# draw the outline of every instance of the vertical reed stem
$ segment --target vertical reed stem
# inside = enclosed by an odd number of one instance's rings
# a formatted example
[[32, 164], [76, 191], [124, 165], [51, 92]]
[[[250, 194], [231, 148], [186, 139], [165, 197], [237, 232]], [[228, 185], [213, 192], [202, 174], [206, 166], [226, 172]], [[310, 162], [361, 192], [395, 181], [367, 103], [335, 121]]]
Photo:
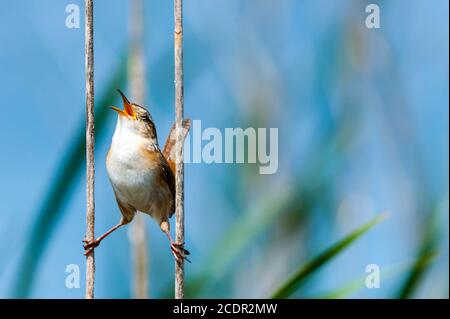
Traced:
[[[85, 0], [85, 70], [86, 92], [86, 199], [87, 203], [86, 218], [87, 225], [85, 238], [92, 241], [95, 237], [94, 227], [95, 219], [94, 182], [95, 175], [94, 158], [95, 131], [94, 124], [94, 70], [93, 65], [94, 61], [93, 40], [93, 0]], [[94, 250], [86, 258], [86, 299], [94, 299], [94, 286], [95, 264]]]
[[[128, 68], [128, 78], [130, 87], [131, 95], [136, 103], [141, 105], [145, 105], [146, 95], [146, 83], [143, 42], [144, 42], [144, 7], [143, 0], [132, 0], [131, 5], [130, 27], [131, 45], [130, 56]], [[134, 223], [131, 224], [130, 231], [130, 239], [133, 255], [133, 294], [135, 299], [144, 299], [148, 298], [149, 269], [147, 239], [147, 231], [145, 221], [143, 214], [137, 214]]]
[[[175, 99], [176, 129], [177, 134], [176, 143], [176, 205], [176, 241], [179, 243], [184, 243], [184, 174], [183, 151], [183, 133], [182, 126], [184, 107], [184, 95], [183, 72], [183, 32], [182, 9], [182, 0], [174, 0], [174, 40], [175, 74]], [[175, 262], [175, 299], [184, 299], [184, 261], [179, 262]]]

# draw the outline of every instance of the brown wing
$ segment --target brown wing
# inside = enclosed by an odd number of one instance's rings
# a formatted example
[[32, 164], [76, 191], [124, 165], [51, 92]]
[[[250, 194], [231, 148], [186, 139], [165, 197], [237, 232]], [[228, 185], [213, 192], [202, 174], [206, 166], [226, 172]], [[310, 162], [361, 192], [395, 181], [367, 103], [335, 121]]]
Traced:
[[[173, 124], [170, 131], [163, 149], [162, 153], [167, 161], [170, 168], [173, 174], [175, 174], [176, 166], [176, 148], [174, 147], [176, 143], [176, 135], [175, 124]], [[183, 130], [183, 142], [186, 137], [190, 129], [191, 123], [191, 119], [185, 119], [182, 124]]]
[[175, 210], [175, 193], [176, 195], [175, 186], [175, 179], [174, 174], [163, 154], [161, 154], [161, 171], [163, 179], [167, 185], [172, 195], [172, 204], [171, 213], [169, 217], [173, 217], [172, 216]]

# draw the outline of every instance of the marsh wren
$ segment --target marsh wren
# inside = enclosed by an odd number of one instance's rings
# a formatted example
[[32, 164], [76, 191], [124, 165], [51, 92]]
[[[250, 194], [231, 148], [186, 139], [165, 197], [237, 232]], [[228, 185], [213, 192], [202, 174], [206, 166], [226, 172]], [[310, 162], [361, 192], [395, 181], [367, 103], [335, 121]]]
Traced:
[[[150, 113], [146, 108], [130, 102], [122, 92], [118, 90], [122, 98], [124, 106], [123, 110], [113, 106], [112, 109], [118, 113], [117, 123], [110, 147], [106, 159], [107, 172], [114, 192], [117, 203], [122, 215], [120, 222], [98, 238], [91, 241], [83, 240], [86, 255], [99, 245], [102, 240], [114, 231], [132, 221], [136, 213], [140, 212], [150, 215], [158, 224], [169, 240], [172, 253], [178, 262], [184, 259], [190, 261], [186, 257], [190, 253], [184, 249], [184, 243], [175, 243], [170, 233], [169, 218], [174, 214], [175, 208], [175, 146], [176, 136], [175, 124], [171, 129], [162, 153], [158, 145], [157, 131]], [[192, 122], [188, 119], [183, 121], [183, 134], [185, 138]]]

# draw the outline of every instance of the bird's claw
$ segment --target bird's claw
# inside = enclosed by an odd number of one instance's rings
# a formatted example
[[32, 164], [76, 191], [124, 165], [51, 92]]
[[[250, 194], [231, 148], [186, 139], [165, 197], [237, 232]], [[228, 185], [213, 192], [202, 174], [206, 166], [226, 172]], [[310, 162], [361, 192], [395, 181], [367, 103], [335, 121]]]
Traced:
[[83, 247], [85, 250], [85, 251], [84, 255], [86, 256], [92, 252], [100, 243], [101, 242], [95, 239], [93, 240], [83, 240], [82, 242], [84, 243]]
[[184, 243], [178, 243], [172, 242], [171, 245], [171, 249], [172, 253], [174, 256], [177, 263], [181, 263], [184, 260], [188, 261], [190, 264], [191, 262], [187, 257], [187, 255], [190, 255], [190, 252], [188, 250], [184, 249]]

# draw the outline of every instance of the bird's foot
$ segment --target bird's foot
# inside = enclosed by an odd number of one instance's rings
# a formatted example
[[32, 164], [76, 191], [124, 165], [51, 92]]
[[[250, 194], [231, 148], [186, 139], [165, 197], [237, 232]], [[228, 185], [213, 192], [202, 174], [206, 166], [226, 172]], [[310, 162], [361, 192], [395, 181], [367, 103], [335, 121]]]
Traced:
[[187, 255], [190, 255], [190, 252], [188, 250], [184, 249], [184, 243], [178, 243], [172, 242], [171, 245], [171, 249], [173, 256], [174, 254], [175, 260], [179, 263], [180, 263], [184, 260], [191, 262], [187, 257]]
[[96, 239], [92, 240], [83, 240], [84, 246], [83, 244], [83, 249], [84, 247], [85, 251], [84, 255], [86, 256], [92, 252], [100, 243], [100, 241]]

